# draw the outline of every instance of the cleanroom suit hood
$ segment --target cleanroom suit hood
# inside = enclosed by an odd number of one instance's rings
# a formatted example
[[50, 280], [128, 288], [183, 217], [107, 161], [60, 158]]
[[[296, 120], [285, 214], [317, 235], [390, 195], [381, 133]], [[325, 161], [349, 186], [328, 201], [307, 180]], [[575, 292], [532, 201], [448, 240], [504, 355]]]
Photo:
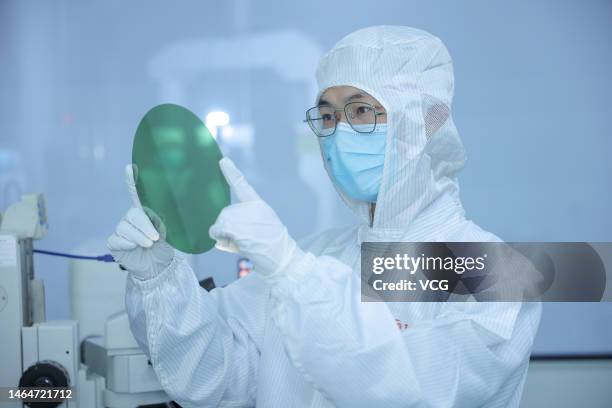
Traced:
[[465, 159], [464, 150], [452, 120], [451, 111], [454, 84], [452, 62], [444, 44], [437, 38], [423, 31], [407, 27], [371, 27], [354, 32], [337, 43], [320, 61], [316, 75], [320, 91], [317, 100], [327, 88], [346, 85], [362, 89], [377, 99], [387, 111], [387, 138], [384, 171], [376, 205], [375, 217], [372, 221], [368, 203], [356, 201], [348, 197], [338, 189], [345, 202], [366, 222], [371, 223], [374, 229], [401, 230], [405, 232], [430, 204], [442, 196], [446, 196], [446, 205], [453, 201], [459, 210], [456, 173], [463, 166]]
[[288, 256], [292, 261], [272, 275], [255, 272], [223, 288], [207, 292], [201, 289], [188, 263], [178, 254], [160, 275], [144, 281], [129, 277], [126, 298], [127, 308], [134, 337], [149, 357], [164, 391], [184, 407], [208, 406], [285, 408], [290, 407], [518, 407], [533, 340], [539, 323], [540, 307], [539, 303], [397, 302], [362, 302], [360, 288], [360, 243], [367, 241], [500, 241], [467, 219], [459, 200], [456, 174], [465, 161], [464, 152], [450, 114], [453, 91], [452, 65], [448, 52], [439, 39], [425, 32], [405, 27], [370, 27], [346, 36], [323, 57], [316, 74], [321, 92], [332, 86], [349, 85], [362, 89], [377, 99], [386, 108], [388, 129], [383, 175], [373, 219], [368, 203], [355, 201], [339, 193], [361, 219], [357, 225], [329, 230], [304, 239], [297, 246], [302, 256]]

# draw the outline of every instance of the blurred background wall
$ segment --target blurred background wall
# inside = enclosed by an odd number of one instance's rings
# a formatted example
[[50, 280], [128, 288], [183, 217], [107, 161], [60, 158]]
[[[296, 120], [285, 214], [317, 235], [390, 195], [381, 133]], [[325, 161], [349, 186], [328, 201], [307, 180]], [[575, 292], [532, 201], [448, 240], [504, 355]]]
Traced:
[[[356, 29], [375, 24], [410, 25], [430, 31], [444, 40], [455, 60], [456, 90], [454, 118], [468, 151], [469, 161], [461, 176], [462, 195], [469, 217], [508, 241], [612, 241], [612, 105], [609, 98], [612, 87], [612, 3], [608, 0], [476, 1], [337, 1], [313, 0], [306, 2], [233, 0], [224, 2], [184, 1], [0, 1], [0, 211], [26, 191], [43, 192], [47, 198], [50, 228], [47, 238], [35, 244], [37, 248], [95, 254], [107, 253], [104, 242], [130, 204], [124, 187], [123, 166], [130, 161], [132, 138], [141, 115], [158, 103], [173, 102], [187, 106], [203, 118], [211, 111], [227, 112], [231, 123], [219, 129], [218, 139], [224, 152], [235, 160], [297, 238], [353, 219], [336, 195], [322, 168], [314, 137], [301, 121], [315, 94], [314, 71], [318, 57], [343, 36]], [[535, 349], [536, 353], [612, 353], [612, 304], [546, 304], [543, 321]], [[48, 319], [68, 317], [67, 261], [37, 255], [35, 272], [46, 281]], [[219, 286], [230, 283], [236, 276], [236, 257], [214, 251], [191, 259], [199, 278], [213, 276]]]

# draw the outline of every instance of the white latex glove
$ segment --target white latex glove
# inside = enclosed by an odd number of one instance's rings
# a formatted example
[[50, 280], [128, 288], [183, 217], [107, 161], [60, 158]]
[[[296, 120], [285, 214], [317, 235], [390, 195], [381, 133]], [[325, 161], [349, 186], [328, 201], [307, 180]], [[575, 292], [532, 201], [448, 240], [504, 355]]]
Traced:
[[[143, 280], [156, 276], [164, 270], [172, 261], [174, 254], [174, 249], [164, 240], [165, 228], [157, 216], [149, 209], [146, 213], [142, 207], [136, 191], [133, 165], [127, 165], [125, 170], [127, 187], [133, 204], [124, 217], [117, 226], [115, 232], [108, 238], [107, 245], [116, 262], [121, 265], [137, 278]], [[149, 214], [156, 223], [159, 229], [157, 229], [147, 214]]]
[[217, 241], [216, 248], [226, 251], [236, 252], [236, 250], [253, 261], [256, 270], [265, 277], [274, 275], [283, 270], [295, 256], [301, 253], [294, 240], [290, 237], [286, 228], [279, 219], [275, 212], [265, 203], [248, 183], [243, 175], [229, 158], [222, 158], [219, 163], [221, 169], [230, 187], [239, 201], [239, 203], [228, 206], [221, 211], [215, 223], [209, 230], [210, 236]]

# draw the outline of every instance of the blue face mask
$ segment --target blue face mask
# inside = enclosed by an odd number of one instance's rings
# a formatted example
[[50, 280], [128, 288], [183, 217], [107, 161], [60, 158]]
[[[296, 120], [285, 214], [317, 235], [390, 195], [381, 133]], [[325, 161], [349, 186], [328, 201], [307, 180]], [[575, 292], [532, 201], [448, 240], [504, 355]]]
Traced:
[[330, 170], [333, 180], [345, 194], [356, 200], [370, 202], [376, 202], [381, 183], [384, 164], [387, 128], [386, 124], [377, 124], [375, 131], [371, 133], [361, 133], [357, 132], [344, 122], [339, 122], [335, 133], [323, 139], [322, 144], [325, 159]]

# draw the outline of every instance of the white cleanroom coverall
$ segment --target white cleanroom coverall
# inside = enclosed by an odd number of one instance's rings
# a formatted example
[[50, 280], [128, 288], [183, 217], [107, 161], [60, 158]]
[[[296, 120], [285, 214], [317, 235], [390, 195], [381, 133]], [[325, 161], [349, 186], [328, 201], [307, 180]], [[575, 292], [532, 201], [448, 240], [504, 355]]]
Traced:
[[[178, 253], [161, 273], [147, 279], [128, 278], [127, 307], [135, 337], [149, 357], [165, 391], [184, 407], [368, 407], [518, 407], [527, 370], [530, 350], [540, 320], [539, 303], [361, 303], [360, 284], [360, 243], [366, 241], [499, 241], [466, 218], [460, 201], [456, 172], [464, 165], [464, 151], [451, 117], [453, 86], [452, 61], [441, 40], [425, 32], [405, 27], [371, 27], [349, 34], [322, 58], [316, 74], [321, 92], [329, 87], [347, 85], [359, 88], [374, 96], [387, 110], [388, 131], [383, 176], [372, 220], [367, 203], [354, 201], [340, 193], [350, 208], [361, 218], [359, 225], [327, 231], [300, 242], [295, 249], [287, 244], [287, 258], [273, 274], [255, 273], [209, 293], [202, 289], [188, 263]], [[240, 224], [260, 216], [241, 203], [235, 210]], [[234, 229], [228, 217], [219, 228], [228, 231]]]

